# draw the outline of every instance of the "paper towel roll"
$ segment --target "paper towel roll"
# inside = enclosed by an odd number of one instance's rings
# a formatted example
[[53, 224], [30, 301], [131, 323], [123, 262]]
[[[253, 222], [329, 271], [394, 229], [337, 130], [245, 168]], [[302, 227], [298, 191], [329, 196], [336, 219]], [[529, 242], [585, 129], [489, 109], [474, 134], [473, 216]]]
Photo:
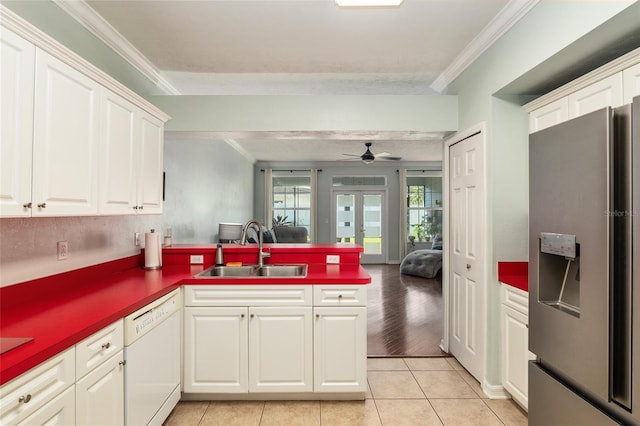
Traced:
[[145, 233], [145, 269], [158, 269], [162, 267], [162, 257], [161, 238], [159, 233], [157, 233], [152, 229], [150, 233]]

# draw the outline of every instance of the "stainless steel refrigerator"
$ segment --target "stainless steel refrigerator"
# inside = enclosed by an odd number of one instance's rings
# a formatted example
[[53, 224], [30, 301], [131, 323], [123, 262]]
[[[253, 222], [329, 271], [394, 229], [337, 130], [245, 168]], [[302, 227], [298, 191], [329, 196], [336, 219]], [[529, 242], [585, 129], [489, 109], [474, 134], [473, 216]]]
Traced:
[[532, 134], [529, 141], [530, 207], [529, 248], [529, 350], [537, 356], [529, 365], [529, 425], [577, 425], [640, 424], [640, 307], [640, 272], [640, 97], [636, 97], [632, 104], [617, 108], [605, 108]]

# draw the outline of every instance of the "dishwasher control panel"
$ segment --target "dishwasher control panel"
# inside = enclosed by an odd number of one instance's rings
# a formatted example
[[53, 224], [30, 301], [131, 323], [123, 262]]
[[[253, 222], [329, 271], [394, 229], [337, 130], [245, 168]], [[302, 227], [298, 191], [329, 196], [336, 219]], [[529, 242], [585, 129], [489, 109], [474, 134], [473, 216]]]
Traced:
[[177, 289], [149, 304], [129, 315], [124, 319], [125, 335], [125, 346], [128, 346], [161, 323], [167, 318], [173, 314], [179, 311], [182, 305], [180, 289]]

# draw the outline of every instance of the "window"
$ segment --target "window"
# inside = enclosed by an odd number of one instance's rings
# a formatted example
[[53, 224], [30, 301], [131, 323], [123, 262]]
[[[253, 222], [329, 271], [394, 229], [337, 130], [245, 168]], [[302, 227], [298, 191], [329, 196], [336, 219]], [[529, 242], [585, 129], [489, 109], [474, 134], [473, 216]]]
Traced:
[[428, 175], [421, 175], [419, 176], [408, 174], [406, 179], [407, 185], [407, 236], [414, 236], [417, 241], [429, 240], [433, 239], [436, 235], [442, 234], [443, 201], [442, 194], [442, 176]]
[[273, 171], [272, 176], [272, 207], [271, 216], [274, 225], [278, 220], [287, 225], [303, 227], [307, 228], [308, 236], [312, 236], [311, 222], [312, 224], [312, 209], [311, 171]]

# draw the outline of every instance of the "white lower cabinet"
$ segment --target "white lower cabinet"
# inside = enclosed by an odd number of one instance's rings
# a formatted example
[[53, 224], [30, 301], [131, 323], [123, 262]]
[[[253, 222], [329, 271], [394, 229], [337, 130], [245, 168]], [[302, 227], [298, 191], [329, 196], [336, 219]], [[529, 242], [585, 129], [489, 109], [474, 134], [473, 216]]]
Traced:
[[184, 381], [184, 392], [203, 394], [274, 394], [311, 393], [315, 392], [356, 393], [363, 397], [366, 390], [366, 286], [280, 286], [276, 285], [228, 286], [185, 286]]
[[84, 424], [76, 422], [75, 399], [75, 386], [71, 386], [66, 390], [52, 400], [36, 411], [26, 419], [17, 424], [21, 426], [48, 425], [57, 425], [66, 426], [78, 424]]
[[308, 307], [253, 307], [249, 309], [249, 392], [309, 392], [313, 390], [313, 328], [311, 316], [312, 308]]
[[366, 322], [366, 307], [314, 307], [315, 322], [314, 333], [314, 392], [366, 392], [366, 363], [367, 359], [366, 348], [367, 331]]
[[52, 418], [63, 418], [72, 420], [67, 424], [74, 424], [75, 415], [73, 403], [63, 398], [53, 403], [53, 408], [46, 404], [58, 398], [64, 392], [71, 388], [73, 396], [73, 386], [75, 379], [75, 350], [73, 347], [35, 367], [22, 375], [3, 385], [0, 389], [0, 425], [13, 425], [20, 424], [33, 417], [34, 421], [25, 422], [31, 424], [41, 424], [35, 419], [44, 419], [43, 423]]
[[78, 425], [103, 425], [107, 426], [124, 424], [124, 363], [123, 352], [121, 349], [117, 354], [76, 382], [76, 421]]
[[248, 387], [248, 307], [186, 307], [184, 311], [184, 392], [193, 393], [247, 393]]
[[505, 389], [517, 403], [526, 410], [528, 406], [528, 362], [535, 357], [528, 349], [528, 293], [507, 285], [502, 285], [502, 307], [501, 311], [502, 333], [502, 382]]

